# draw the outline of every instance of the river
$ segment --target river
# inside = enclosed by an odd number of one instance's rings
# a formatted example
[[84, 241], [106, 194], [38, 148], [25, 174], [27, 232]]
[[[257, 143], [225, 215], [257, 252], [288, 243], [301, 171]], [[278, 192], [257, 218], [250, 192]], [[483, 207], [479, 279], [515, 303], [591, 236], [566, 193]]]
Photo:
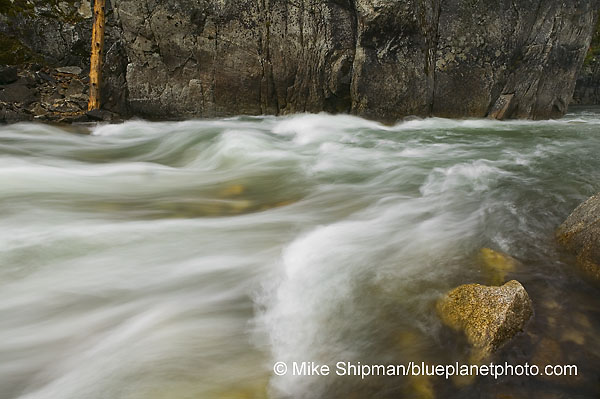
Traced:
[[[600, 295], [577, 272], [571, 257], [558, 250], [553, 232], [578, 204], [600, 190], [600, 109], [581, 108], [556, 121], [516, 121], [415, 119], [389, 126], [351, 116], [304, 115], [167, 122], [130, 121], [122, 124], [62, 127], [34, 124], [0, 125], [0, 399], [90, 399], [407, 398], [447, 398], [598, 397], [600, 390]], [[274, 362], [310, 361], [334, 366], [338, 361], [394, 365], [410, 361], [444, 364], [467, 360], [468, 346], [441, 324], [432, 306], [443, 293], [463, 283], [487, 283], [479, 255], [482, 247], [512, 255], [521, 265], [507, 277], [521, 281], [532, 298], [536, 314], [527, 329], [494, 356], [495, 361], [517, 363], [541, 361], [579, 365], [578, 378], [548, 380], [540, 377], [479, 378], [467, 382], [439, 377], [414, 379], [400, 377], [274, 376]]]

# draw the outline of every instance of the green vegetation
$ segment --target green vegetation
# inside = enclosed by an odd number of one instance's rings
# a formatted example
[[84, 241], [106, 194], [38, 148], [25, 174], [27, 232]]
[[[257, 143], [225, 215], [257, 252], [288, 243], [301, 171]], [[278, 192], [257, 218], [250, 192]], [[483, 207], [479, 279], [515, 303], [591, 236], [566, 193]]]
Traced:
[[21, 41], [16, 38], [0, 33], [0, 64], [15, 65], [31, 62], [37, 62], [41, 61], [41, 57], [35, 53], [28, 47], [24, 45]]
[[[36, 23], [41, 19], [55, 19], [64, 24], [76, 24], [84, 20], [78, 11], [78, 0], [0, 0], [0, 16], [7, 24], [7, 29], [2, 29], [0, 36], [0, 64], [16, 65], [35, 62], [40, 63], [45, 63], [44, 58], [26, 45], [28, 41], [21, 38], [30, 36], [28, 28], [32, 23]], [[76, 54], [83, 56], [87, 55], [88, 49], [82, 46], [73, 50]]]
[[14, 0], [14, 2], [10, 0], [0, 0], [0, 13], [6, 15], [13, 16], [17, 14], [22, 13], [32, 12], [34, 8], [34, 4], [32, 2], [25, 0]]

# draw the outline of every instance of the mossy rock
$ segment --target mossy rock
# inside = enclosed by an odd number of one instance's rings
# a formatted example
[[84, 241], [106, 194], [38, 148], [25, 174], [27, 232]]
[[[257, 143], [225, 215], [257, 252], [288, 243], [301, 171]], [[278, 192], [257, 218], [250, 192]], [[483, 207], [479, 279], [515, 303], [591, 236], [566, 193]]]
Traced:
[[[43, 16], [57, 19], [64, 22], [75, 23], [82, 21], [84, 18], [79, 14], [76, 5], [81, 2], [78, 0], [17, 0], [0, 0], [0, 13], [10, 17], [14, 17], [20, 14], [30, 17], [38, 17]], [[66, 4], [68, 7], [67, 11], [62, 7], [60, 3]], [[40, 10], [35, 8], [40, 6]]]
[[0, 33], [0, 64], [11, 65], [18, 65], [31, 62], [41, 62], [42, 58], [40, 55], [34, 52], [28, 47], [24, 45], [21, 41], [16, 38]]
[[5, 15], [12, 16], [22, 13], [29, 13], [33, 11], [34, 5], [26, 0], [0, 0], [0, 13]]
[[524, 328], [527, 322], [533, 314], [533, 309], [531, 301], [524, 287], [515, 279], [499, 287], [470, 284], [459, 286], [451, 291], [438, 301], [436, 308], [438, 313], [444, 324], [457, 331], [462, 331], [473, 348], [472, 362], [482, 361], [488, 356], [508, 341]]

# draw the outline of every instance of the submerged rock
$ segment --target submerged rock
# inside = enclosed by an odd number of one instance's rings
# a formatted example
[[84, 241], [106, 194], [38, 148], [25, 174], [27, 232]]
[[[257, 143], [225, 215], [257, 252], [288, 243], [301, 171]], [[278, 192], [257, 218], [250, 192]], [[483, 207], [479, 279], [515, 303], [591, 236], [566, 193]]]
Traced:
[[519, 262], [511, 256], [501, 252], [495, 251], [489, 248], [482, 248], [479, 254], [479, 258], [482, 263], [490, 285], [501, 285], [505, 283], [507, 274], [516, 270], [519, 264]]
[[569, 328], [564, 330], [561, 336], [561, 342], [571, 342], [577, 345], [584, 345], [585, 343], [585, 334], [581, 331], [573, 328]]
[[476, 284], [469, 284], [460, 286], [451, 291], [438, 301], [437, 306], [438, 314], [446, 325], [457, 331], [463, 331], [468, 341], [474, 348], [475, 361], [482, 360], [509, 340], [522, 330], [533, 313], [532, 303], [524, 287], [515, 279], [499, 287], [493, 287]]
[[229, 186], [224, 189], [220, 192], [220, 196], [223, 197], [227, 197], [238, 196], [242, 194], [246, 191], [246, 187], [240, 184], [236, 184]]
[[409, 376], [408, 381], [408, 385], [406, 391], [408, 397], [416, 399], [433, 399], [436, 397], [435, 392], [433, 385], [433, 379], [431, 376], [421, 375], [419, 376]]
[[578, 207], [573, 212], [559, 228], [556, 234], [558, 242], [566, 248], [567, 250], [576, 255], [577, 264], [586, 276], [596, 283], [600, 283], [600, 193], [589, 199]]

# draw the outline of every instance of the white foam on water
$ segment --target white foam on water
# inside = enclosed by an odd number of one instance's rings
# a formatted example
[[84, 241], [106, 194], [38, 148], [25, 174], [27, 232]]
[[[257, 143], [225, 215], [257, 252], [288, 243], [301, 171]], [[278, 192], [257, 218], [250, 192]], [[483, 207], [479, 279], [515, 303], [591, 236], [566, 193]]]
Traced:
[[321, 143], [327, 141], [353, 141], [353, 136], [352, 132], [363, 129], [380, 130], [388, 130], [388, 128], [379, 123], [348, 115], [304, 114], [285, 118], [276, 124], [272, 129], [273, 133], [288, 136], [292, 136], [295, 143], [302, 145], [313, 143]]
[[[545, 239], [574, 204], [598, 190], [600, 139], [597, 114], [573, 114], [565, 120], [536, 122], [476, 120], [412, 119], [390, 126], [352, 116], [322, 114], [155, 123], [138, 120], [115, 125], [103, 124], [90, 127], [92, 135], [78, 135], [45, 125], [23, 124], [0, 126], [0, 396], [31, 399], [182, 398], [260, 397], [268, 384], [272, 398], [324, 398], [342, 395], [331, 379], [272, 377], [272, 362], [360, 360], [394, 349], [379, 341], [385, 332], [407, 327], [419, 332], [425, 342], [436, 342], [439, 325], [430, 305], [450, 285], [479, 276], [469, 262], [483, 245], [518, 255], [536, 257], [551, 252]], [[349, 379], [345, 390], [357, 387]]]

